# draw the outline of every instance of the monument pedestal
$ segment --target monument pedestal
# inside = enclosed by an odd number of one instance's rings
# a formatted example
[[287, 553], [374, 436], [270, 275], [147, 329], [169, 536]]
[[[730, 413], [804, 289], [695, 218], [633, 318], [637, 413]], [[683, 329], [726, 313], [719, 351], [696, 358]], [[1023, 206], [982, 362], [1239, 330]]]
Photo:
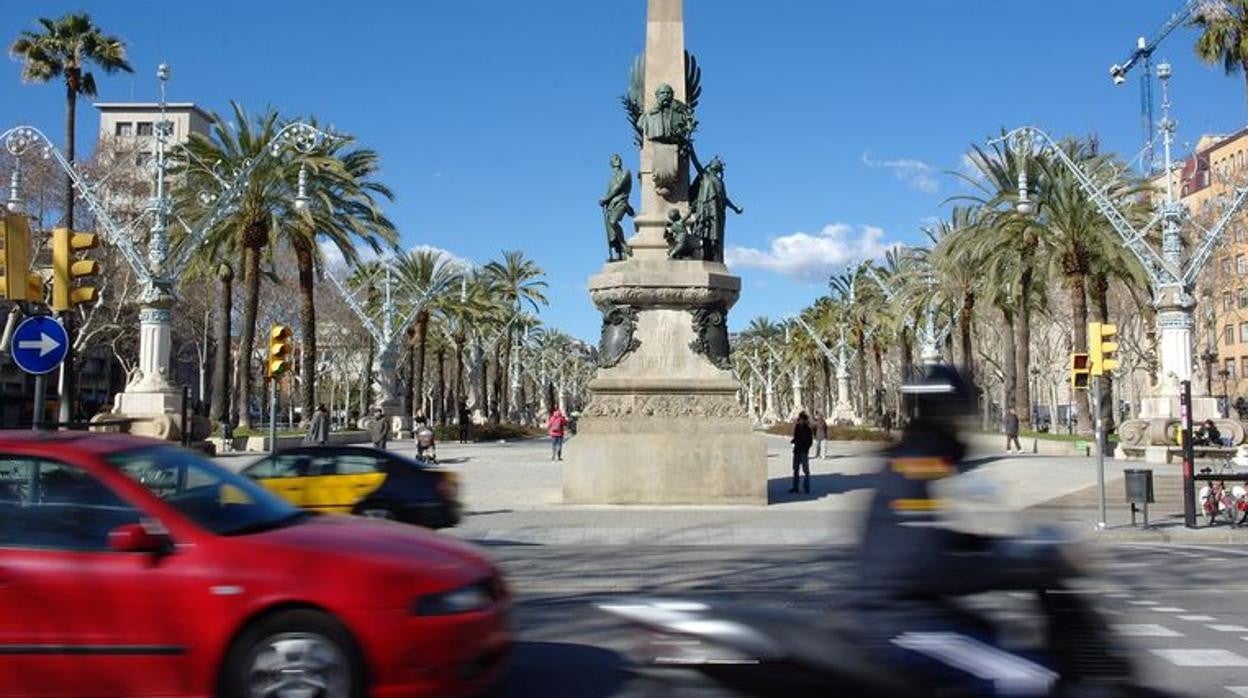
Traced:
[[648, 256], [610, 264], [590, 281], [590, 295], [605, 316], [598, 377], [588, 385], [593, 396], [578, 423], [578, 434], [565, 446], [564, 502], [581, 504], [767, 504], [766, 448], [762, 437], [755, 435], [745, 410], [736, 397], [741, 386], [727, 366], [726, 312], [738, 298], [740, 282], [719, 262], [670, 260]]
[[[1139, 418], [1124, 421], [1118, 426], [1119, 444], [1115, 452], [1116, 457], [1125, 459], [1142, 458], [1149, 463], [1160, 463], [1169, 462], [1168, 449], [1177, 448], [1180, 442], [1179, 435], [1182, 430], [1181, 409], [1178, 385], [1172, 381], [1163, 385], [1158, 394], [1142, 399]], [[1245, 442], [1245, 428], [1238, 419], [1223, 418], [1216, 398], [1207, 395], [1193, 394], [1191, 401], [1192, 419], [1194, 427], [1207, 419], [1212, 419], [1223, 438], [1230, 438], [1232, 444], [1240, 444]]]

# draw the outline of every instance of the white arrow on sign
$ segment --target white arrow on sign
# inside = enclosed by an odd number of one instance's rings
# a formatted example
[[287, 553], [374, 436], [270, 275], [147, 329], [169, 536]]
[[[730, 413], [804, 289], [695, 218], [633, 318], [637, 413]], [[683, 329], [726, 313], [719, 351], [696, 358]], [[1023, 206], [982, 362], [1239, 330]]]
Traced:
[[39, 349], [39, 356], [42, 357], [58, 348], [61, 344], [47, 334], [42, 332], [39, 340], [18, 341], [18, 349], [24, 350], [35, 349]]

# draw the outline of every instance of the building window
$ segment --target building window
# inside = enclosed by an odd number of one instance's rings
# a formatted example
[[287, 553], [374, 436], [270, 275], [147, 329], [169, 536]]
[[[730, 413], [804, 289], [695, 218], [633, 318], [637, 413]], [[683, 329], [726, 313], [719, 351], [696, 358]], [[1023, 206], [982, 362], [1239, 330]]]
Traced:
[[1229, 325], [1229, 324], [1224, 327], [1224, 345], [1230, 345], [1235, 343], [1235, 330], [1234, 325]]
[[1234, 297], [1231, 291], [1224, 291], [1222, 295], [1222, 303], [1224, 311], [1230, 311], [1234, 309]]
[[137, 136], [153, 136], [153, 122], [137, 122]]
[[1235, 243], [1244, 243], [1244, 229], [1242, 225], [1237, 225], [1234, 227], [1233, 238]]
[[1231, 262], [1229, 258], [1225, 258], [1221, 260], [1221, 271], [1224, 278], [1230, 277], [1231, 273]]
[[115, 126], [115, 135], [118, 136], [128, 137], [133, 135], [133, 122], [117, 122]]
[[1236, 273], [1241, 276], [1248, 275], [1248, 259], [1242, 254], [1236, 256]]
[[1241, 322], [1240, 327], [1240, 339], [1241, 343], [1248, 343], [1248, 322]]
[[1233, 358], [1229, 358], [1225, 360], [1224, 367], [1227, 379], [1235, 379], [1236, 375], [1236, 360]]
[[135, 155], [135, 166], [140, 168], [148, 166], [152, 161], [153, 157], [151, 153], [145, 152], [140, 152]]
[[1241, 370], [1241, 375], [1248, 375], [1248, 356], [1244, 356], [1240, 358]]
[[1240, 288], [1238, 292], [1239, 300], [1239, 308], [1248, 308], [1248, 289]]

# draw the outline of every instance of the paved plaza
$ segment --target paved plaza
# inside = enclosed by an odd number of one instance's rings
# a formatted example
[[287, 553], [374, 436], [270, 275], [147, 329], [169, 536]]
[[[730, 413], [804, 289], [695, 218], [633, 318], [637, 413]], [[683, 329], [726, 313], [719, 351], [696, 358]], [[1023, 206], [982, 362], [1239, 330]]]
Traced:
[[[562, 472], [567, 462], [552, 461], [546, 439], [467, 444], [439, 443], [440, 464], [459, 473], [466, 518], [451, 534], [478, 541], [560, 545], [625, 544], [682, 545], [847, 544], [857, 542], [862, 515], [870, 500], [879, 444], [834, 441], [826, 444], [828, 458], [812, 460], [812, 494], [790, 494], [791, 475], [788, 439], [767, 435], [769, 504], [765, 506], [586, 506], [562, 504]], [[1004, 533], [1039, 524], [1056, 524], [1072, 536], [1120, 541], [1213, 543], [1248, 542], [1248, 530], [1233, 530], [1221, 525], [1188, 530], [1182, 527], [1177, 465], [1147, 466], [1154, 470], [1159, 499], [1150, 512], [1153, 528], [1131, 528], [1122, 480], [1123, 469], [1142, 467], [1137, 463], [1106, 460], [1109, 529], [1096, 533], [1097, 510], [1095, 458], [1067, 456], [1013, 455], [974, 449], [968, 457], [981, 465], [970, 473], [941, 483], [958, 526]], [[258, 456], [240, 455], [217, 458], [221, 462], [239, 469]], [[391, 441], [390, 450], [415, 454], [412, 441]]]

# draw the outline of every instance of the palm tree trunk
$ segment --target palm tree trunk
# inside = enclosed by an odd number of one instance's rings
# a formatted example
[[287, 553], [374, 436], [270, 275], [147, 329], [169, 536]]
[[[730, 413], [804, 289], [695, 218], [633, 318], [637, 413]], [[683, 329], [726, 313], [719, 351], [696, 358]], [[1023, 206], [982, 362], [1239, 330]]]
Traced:
[[1016, 359], [1017, 350], [1016, 343], [1016, 320], [1012, 311], [1002, 309], [1003, 318], [1007, 329], [1003, 334], [1004, 354], [1002, 362], [1003, 374], [1004, 401], [1000, 408], [1000, 413], [995, 415], [998, 419], [1003, 418], [1006, 408], [1017, 403], [1018, 373], [1018, 363]]
[[300, 322], [303, 328], [301, 377], [302, 385], [302, 408], [301, 425], [306, 426], [315, 410], [316, 394], [315, 388], [317, 357], [316, 332], [315, 287], [315, 278], [312, 251], [309, 241], [301, 237], [296, 237], [293, 245], [297, 261], [299, 284], [301, 293]]
[[886, 409], [883, 403], [883, 351], [878, 341], [873, 341], [872, 346], [874, 365], [872, 409], [873, 415], [877, 418], [882, 417]]
[[460, 406], [465, 403], [466, 397], [464, 394], [464, 341], [459, 336], [455, 336], [454, 342], [455, 364], [456, 362], [454, 381], [454, 413], [453, 418], [458, 421]]
[[964, 292], [962, 309], [959, 319], [960, 361], [968, 381], [973, 382], [974, 378], [974, 362], [972, 342], [972, 327], [975, 303], [976, 299], [973, 291]]
[[435, 402], [435, 411], [437, 413], [430, 418], [439, 423], [446, 423], [445, 417], [447, 413], [446, 394], [445, 365], [445, 343], [440, 343], [436, 352], [437, 370], [435, 386], [435, 391], [437, 398]]
[[863, 349], [865, 342], [865, 333], [863, 328], [860, 324], [855, 330], [856, 344], [858, 348], [855, 359], [855, 379], [857, 383], [857, 414], [860, 419], [865, 417], [868, 407], [870, 389], [866, 378], [867, 370], [866, 354]]
[[[1086, 282], [1085, 277], [1080, 273], [1067, 275], [1067, 285], [1070, 295], [1073, 344], [1076, 352], [1085, 351], [1087, 346], [1087, 315]], [[1087, 395], [1083, 393], [1076, 393], [1074, 399], [1076, 414], [1076, 428], [1079, 433], [1086, 434], [1092, 431], [1091, 415], [1087, 403]]]
[[430, 319], [427, 312], [422, 311], [417, 318], [415, 342], [415, 359], [413, 381], [413, 399], [415, 403], [417, 412], [424, 412], [424, 391], [428, 328]]
[[1030, 261], [1027, 261], [1020, 276], [1019, 285], [1019, 307], [1017, 313], [1015, 348], [1016, 370], [1016, 393], [1015, 408], [1020, 424], [1020, 430], [1030, 430], [1032, 421], [1031, 410], [1031, 398], [1028, 380], [1030, 365], [1030, 323], [1031, 315], [1030, 302], [1033, 274]]
[[241, 370], [238, 409], [240, 426], [249, 429], [253, 427], [251, 411], [253, 384], [252, 359], [254, 351], [260, 284], [260, 250], [256, 248], [246, 248], [244, 252], [244, 312], [238, 364]]
[[[1108, 274], [1102, 272], [1093, 275], [1089, 293], [1093, 302], [1093, 313], [1096, 321], [1104, 323], [1109, 322], [1109, 303], [1108, 299], [1109, 283]], [[1102, 378], [1100, 385], [1100, 398], [1101, 412], [1105, 433], [1114, 431], [1116, 411], [1113, 396], [1113, 376], [1106, 373]]]
[[407, 346], [406, 376], [406, 385], [408, 389], [404, 393], [402, 410], [414, 418], [419, 411], [419, 397], [415, 387], [416, 363], [416, 349], [409, 334]]
[[[75, 377], [74, 326], [75, 315], [72, 309], [58, 313], [68, 338], [67, 350], [59, 368], [58, 391], [59, 395], [58, 422], [72, 422], [74, 410], [71, 409], [76, 395]], [[72, 67], [66, 71], [67, 102], [66, 119], [66, 154], [68, 162], [72, 165], [75, 159], [76, 111], [76, 98], [80, 85], [80, 75], [78, 69]], [[74, 185], [67, 172], [65, 190], [65, 225], [69, 230], [74, 230]]]
[[510, 377], [513, 337], [509, 327], [506, 335], [505, 350], [499, 358], [498, 365], [498, 375], [497, 382], [499, 386], [499, 409], [500, 421], [505, 421], [510, 413]]
[[216, 325], [216, 352], [214, 359], [212, 382], [212, 396], [209, 419], [212, 424], [220, 422], [223, 418], [228, 419], [231, 392], [230, 388], [231, 366], [231, 325], [233, 269], [227, 264], [221, 264], [219, 271], [221, 286], [220, 310]]

